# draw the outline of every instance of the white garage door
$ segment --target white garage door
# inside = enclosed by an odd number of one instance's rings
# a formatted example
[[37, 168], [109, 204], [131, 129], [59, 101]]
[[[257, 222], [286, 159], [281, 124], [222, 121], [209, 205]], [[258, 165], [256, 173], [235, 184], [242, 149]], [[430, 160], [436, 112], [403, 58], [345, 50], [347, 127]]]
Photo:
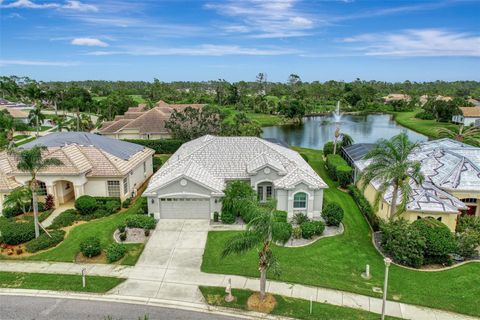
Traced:
[[183, 198], [179, 199], [173, 198], [160, 198], [160, 218], [167, 219], [210, 219], [210, 200], [201, 198]]

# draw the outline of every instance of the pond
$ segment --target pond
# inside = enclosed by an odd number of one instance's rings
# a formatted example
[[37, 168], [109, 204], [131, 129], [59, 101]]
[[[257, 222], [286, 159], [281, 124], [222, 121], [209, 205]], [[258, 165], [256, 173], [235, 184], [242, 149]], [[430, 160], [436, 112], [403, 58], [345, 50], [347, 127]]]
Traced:
[[[263, 127], [262, 138], [275, 138], [285, 142], [289, 145], [315, 149], [322, 149], [325, 143], [334, 139], [335, 125], [333, 115], [305, 117], [302, 125], [290, 125]], [[353, 139], [355, 143], [373, 143], [382, 138], [390, 138], [402, 132], [406, 132], [409, 137], [412, 141], [425, 141], [429, 139], [423, 135], [401, 126], [393, 120], [393, 116], [386, 114], [370, 114], [368, 115], [343, 115], [341, 119], [341, 132], [350, 135]]]

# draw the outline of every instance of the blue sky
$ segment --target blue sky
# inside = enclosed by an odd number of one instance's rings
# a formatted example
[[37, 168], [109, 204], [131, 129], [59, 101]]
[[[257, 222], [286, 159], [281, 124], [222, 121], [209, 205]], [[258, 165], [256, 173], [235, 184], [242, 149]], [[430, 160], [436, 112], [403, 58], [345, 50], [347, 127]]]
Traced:
[[285, 81], [290, 73], [297, 73], [305, 81], [343, 80], [350, 81], [357, 78], [383, 81], [480, 80], [480, 1], [442, 0], [433, 1], [289, 0], [183, 1], [177, 0], [139, 1], [117, 0], [94, 1], [82, 0], [0, 0], [0, 75], [15, 74], [29, 76], [39, 80], [75, 80], [94, 79], [117, 80], [150, 80], [157, 78], [163, 81], [225, 79], [230, 81], [253, 80], [258, 72], [267, 73], [269, 81]]

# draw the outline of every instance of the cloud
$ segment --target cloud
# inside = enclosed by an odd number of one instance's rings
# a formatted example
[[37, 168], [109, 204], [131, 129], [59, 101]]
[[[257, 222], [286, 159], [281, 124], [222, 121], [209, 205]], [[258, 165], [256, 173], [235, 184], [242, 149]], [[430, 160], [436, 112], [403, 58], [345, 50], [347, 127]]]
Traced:
[[38, 9], [57, 9], [75, 11], [83, 12], [92, 11], [96, 12], [99, 9], [94, 5], [88, 4], [75, 0], [68, 0], [62, 4], [62, 3], [53, 2], [45, 3], [39, 3], [29, 0], [18, 0], [3, 4], [2, 0], [0, 8], [15, 8]]
[[208, 9], [215, 10], [218, 14], [236, 19], [235, 23], [226, 24], [223, 28], [224, 31], [235, 33], [239, 30], [244, 33], [249, 32], [251, 37], [260, 38], [296, 37], [309, 35], [311, 30], [315, 27], [315, 22], [311, 16], [296, 9], [297, 0], [272, 0], [268, 1], [256, 0], [245, 0], [243, 1], [228, 1], [216, 3], [209, 3], [204, 6]]
[[190, 56], [222, 56], [233, 55], [256, 56], [264, 56], [289, 55], [299, 53], [299, 51], [290, 49], [280, 48], [255, 48], [243, 47], [235, 45], [219, 45], [205, 44], [203, 45], [188, 47], [136, 47], [132, 49], [88, 52], [87, 55], [101, 56], [116, 55], [148, 56], [169, 56], [173, 55]]
[[99, 39], [95, 38], [91, 38], [85, 37], [87, 38], [76, 38], [71, 41], [71, 44], [81, 46], [93, 46], [106, 47], [109, 45]]
[[69, 62], [53, 61], [49, 61], [27, 60], [15, 60], [1, 59], [0, 62], [0, 66], [16, 65], [31, 66], [48, 66], [65, 67], [78, 65], [78, 62]]
[[353, 49], [367, 56], [417, 57], [452, 56], [463, 56], [480, 57], [480, 35], [476, 35], [468, 33], [461, 33], [438, 29], [411, 29], [393, 33], [364, 34], [339, 40], [339, 42], [350, 44], [359, 44]]

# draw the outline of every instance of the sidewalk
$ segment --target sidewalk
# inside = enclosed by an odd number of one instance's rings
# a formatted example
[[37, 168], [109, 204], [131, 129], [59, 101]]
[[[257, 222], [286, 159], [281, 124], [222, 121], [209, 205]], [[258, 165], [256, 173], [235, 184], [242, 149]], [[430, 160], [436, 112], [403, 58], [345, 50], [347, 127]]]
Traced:
[[[139, 301], [154, 301], [155, 299], [163, 301], [174, 300], [178, 303], [200, 305], [204, 301], [197, 295], [198, 285], [213, 286], [226, 286], [229, 278], [232, 280], [232, 288], [258, 290], [259, 286], [259, 279], [217, 274], [206, 274], [192, 268], [175, 268], [164, 269], [152, 266], [134, 267], [127, 267], [95, 264], [87, 265], [67, 263], [25, 262], [12, 262], [0, 261], [0, 271], [25, 272], [61, 273], [70, 274], [80, 274], [82, 268], [86, 266], [88, 275], [127, 277], [128, 281], [113, 289], [109, 294], [100, 296], [81, 294], [94, 299], [115, 299], [121, 297]], [[268, 292], [285, 296], [315, 301], [340, 306], [355, 308], [380, 314], [382, 303], [381, 299], [330, 289], [313, 287], [274, 281], [268, 281], [267, 286]], [[438, 320], [472, 320], [477, 318], [435, 309], [406, 304], [392, 301], [387, 301], [386, 315], [407, 319]], [[11, 294], [26, 291], [22, 290], [7, 289]], [[6, 289], [0, 289], [0, 293], [5, 292]], [[135, 290], [131, 290], [133, 285]]]

